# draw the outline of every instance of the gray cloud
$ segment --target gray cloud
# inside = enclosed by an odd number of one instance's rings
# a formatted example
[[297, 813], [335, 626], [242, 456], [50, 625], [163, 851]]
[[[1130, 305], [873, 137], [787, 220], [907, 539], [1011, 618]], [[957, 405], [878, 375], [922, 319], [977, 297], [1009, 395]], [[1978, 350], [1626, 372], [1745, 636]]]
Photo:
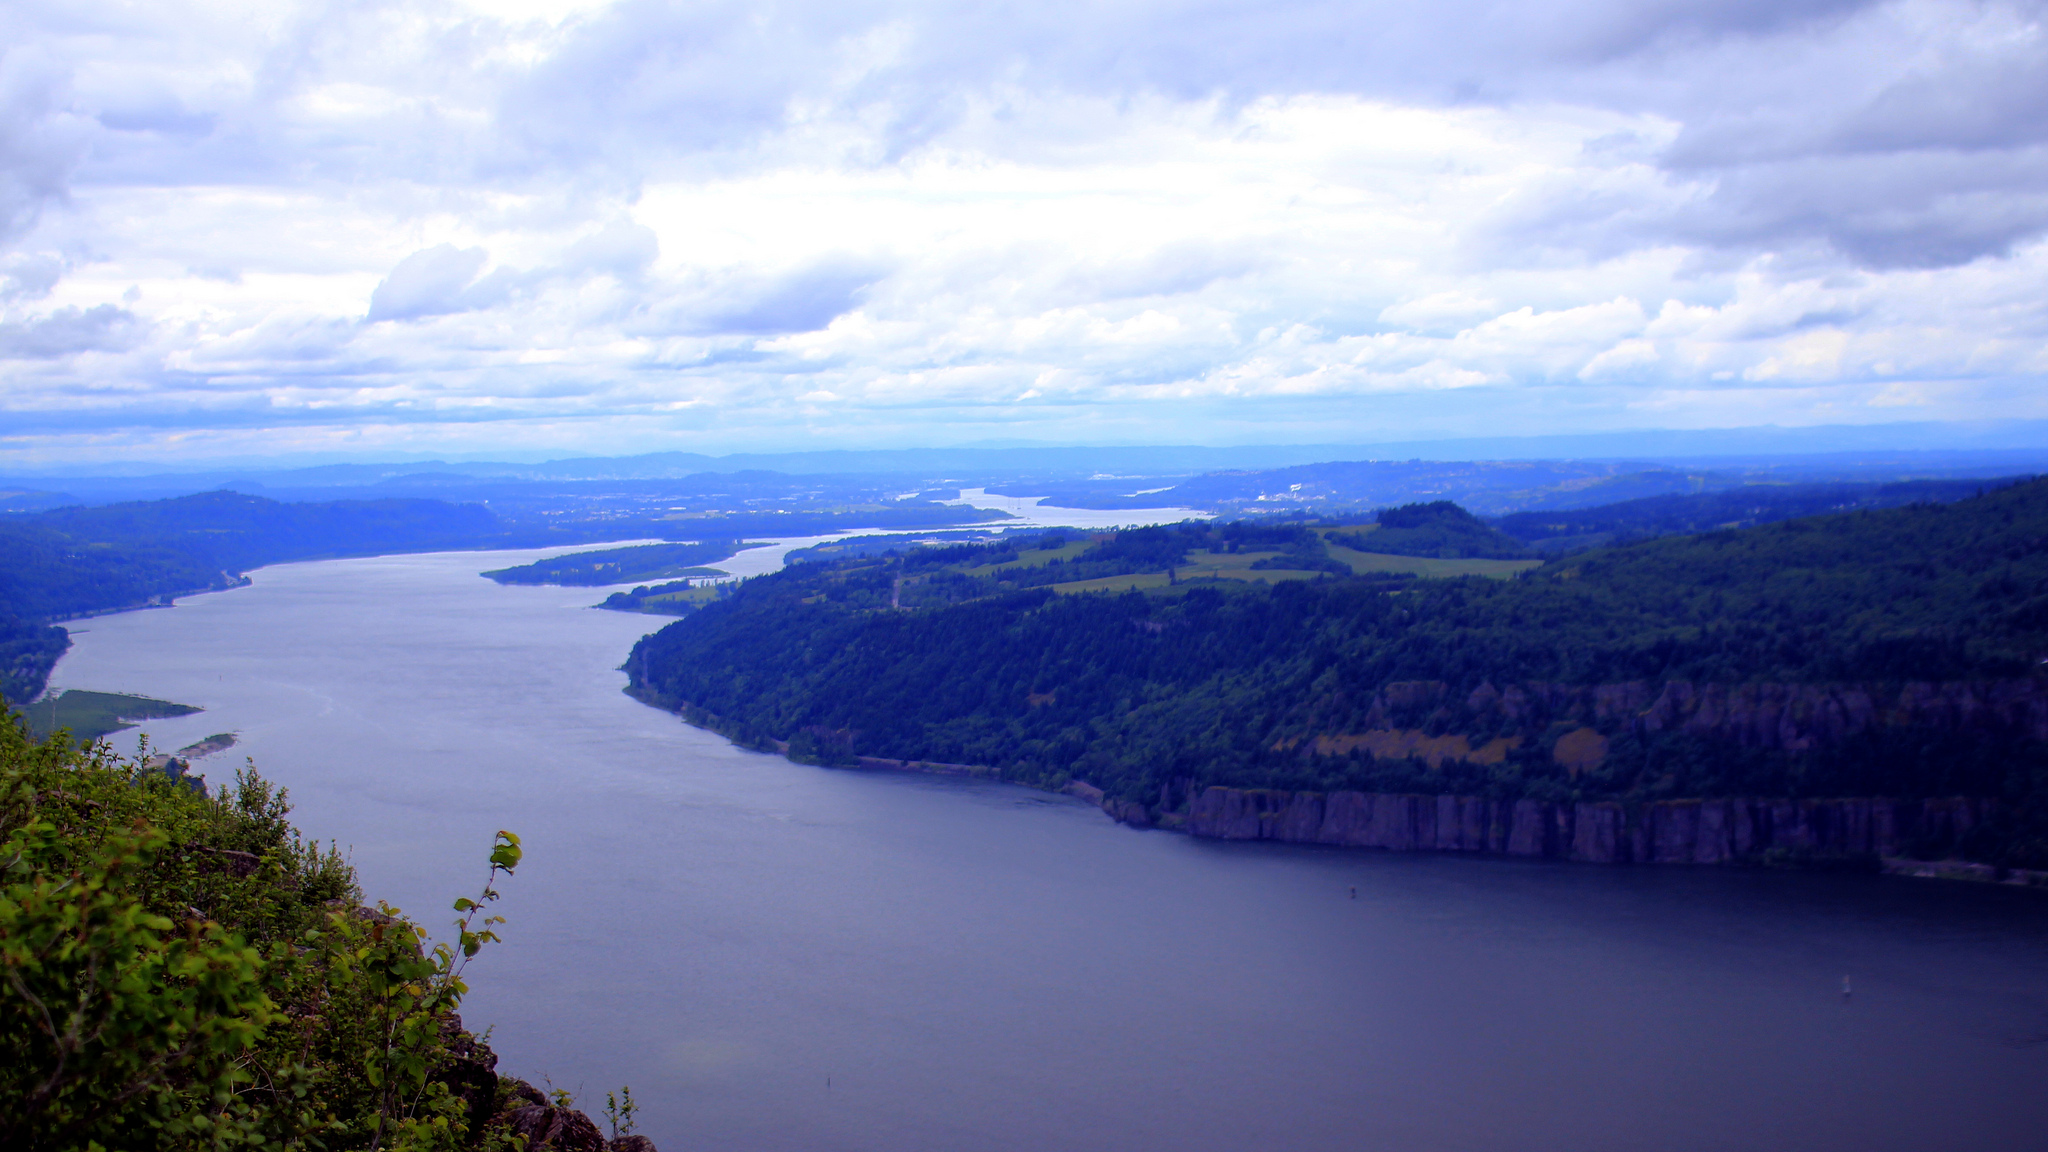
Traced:
[[36, 299], [48, 295], [61, 278], [64, 270], [63, 261], [57, 256], [45, 253], [15, 255], [0, 262], [0, 300]]
[[487, 290], [481, 293], [474, 291], [478, 274], [489, 258], [482, 248], [459, 248], [446, 243], [418, 251], [403, 259], [377, 287], [371, 297], [367, 318], [371, 321], [416, 319], [471, 310], [495, 294]]
[[1230, 246], [1192, 240], [1167, 245], [1135, 261], [1078, 268], [1068, 275], [1063, 288], [1076, 299], [1091, 301], [1179, 295], [1198, 291], [1218, 281], [1243, 276], [1270, 261], [1246, 246]]
[[[305, 11], [263, 46], [252, 86], [215, 90], [202, 105], [152, 80], [95, 81], [96, 123], [114, 131], [94, 148], [90, 172], [99, 179], [304, 177], [358, 181], [377, 175], [472, 188], [562, 180], [625, 191], [673, 166], [730, 165], [786, 127], [794, 109], [852, 115], [882, 128], [878, 148], [860, 159], [883, 164], [955, 127], [978, 105], [1036, 92], [1248, 101], [1279, 94], [1336, 93], [1437, 104], [1570, 102], [1666, 117], [1683, 128], [1663, 163], [1673, 174], [1733, 189], [1662, 221], [1618, 220], [1623, 235], [1754, 250], [1760, 245], [1811, 240], [1868, 266], [1944, 266], [1999, 252], [2048, 228], [2046, 218], [1946, 154], [2004, 154], [2048, 140], [2048, 53], [2035, 0], [1576, 0], [1540, 6], [1461, 0], [1432, 5], [1346, 0], [1145, 0], [1084, 4], [624, 0], [568, 24], [530, 69], [497, 63], [510, 34], [476, 21], [420, 24], [406, 5], [382, 3]], [[17, 67], [0, 122], [0, 169], [10, 177], [0, 208], [17, 226], [60, 190], [80, 155], [78, 126], [62, 127], [61, 66]], [[380, 102], [316, 130], [287, 112], [330, 84], [407, 85], [420, 98]], [[1836, 185], [1869, 178], [1868, 156], [1888, 158], [1887, 183], [1868, 187], [1869, 219], [1847, 229], [1823, 223]]]
[[1867, 153], [1840, 157], [1809, 156], [1775, 163], [1746, 165], [1719, 173], [1711, 198], [1666, 222], [1665, 231], [1694, 242], [1762, 251], [1821, 240], [1857, 264], [1869, 268], [1938, 268], [2009, 253], [2015, 245], [2048, 231], [2048, 148], [2033, 147], [1993, 153], [1944, 152], [1932, 154]]
[[72, 307], [62, 308], [45, 317], [30, 321], [0, 323], [0, 359], [53, 359], [88, 351], [123, 351], [133, 346], [140, 336], [141, 324], [133, 313], [109, 303], [86, 309]]
[[[1866, 266], [1944, 266], [2007, 250], [2014, 241], [2048, 231], [2048, 215], [2000, 199], [2001, 189], [1945, 154], [2023, 150], [2048, 134], [2048, 48], [2040, 37], [1972, 38], [1970, 26], [1994, 20], [2029, 26], [2039, 17], [2033, 2], [1918, 6], [1857, 0], [1594, 0], [1530, 7], [1466, 0], [1430, 6], [1302, 0], [1298, 2], [1114, 3], [1096, 5], [668, 4], [639, 0], [614, 6], [576, 31], [563, 52], [508, 91], [498, 113], [528, 165], [606, 161], [632, 167], [652, 145], [684, 155], [735, 150], [780, 127], [792, 102], [865, 108], [887, 135], [875, 161], [887, 161], [955, 126], [975, 102], [1031, 90], [1245, 100], [1318, 91], [1433, 103], [1575, 101], [1670, 118], [1684, 131], [1663, 163], [1680, 176], [1733, 189], [1661, 220], [1616, 220], [1619, 233], [1642, 242], [1722, 243], [1747, 251], [1782, 241], [1821, 243]], [[1825, 218], [1838, 185], [1854, 180], [1872, 205], [1860, 224], [1835, 227]], [[1886, 158], [1886, 182], [1870, 185], [1869, 156]], [[1954, 43], [1927, 43], [1927, 24], [1953, 32]], [[1769, 184], [1769, 196], [1745, 195], [1746, 186]]]
[[[12, 46], [0, 49], [0, 244], [15, 239], [35, 221], [45, 207], [64, 198], [70, 177], [87, 155], [89, 125], [66, 108], [66, 70], [63, 63], [16, 40]], [[0, 45], [12, 40], [19, 29], [13, 22], [0, 19]]]
[[561, 265], [563, 273], [590, 272], [608, 274], [623, 280], [632, 280], [641, 276], [659, 255], [659, 239], [652, 229], [629, 220], [620, 220], [609, 223], [597, 231], [574, 242], [565, 253]]
[[1913, 75], [1887, 87], [1868, 102], [1842, 118], [1828, 142], [1845, 151], [1890, 152], [1921, 150], [1983, 151], [2022, 148], [2048, 141], [2048, 46], [1972, 66], [1962, 64], [1935, 74]]
[[102, 127], [120, 132], [155, 133], [187, 138], [205, 136], [215, 128], [220, 118], [218, 113], [192, 110], [186, 107], [182, 99], [159, 82], [144, 78], [131, 78], [128, 87], [103, 92], [95, 118]]
[[[1385, 397], [1575, 381], [1587, 403], [1670, 413], [1686, 381], [1770, 380], [1774, 388], [1904, 384], [1889, 403], [1930, 396], [1971, 373], [2038, 377], [2040, 239], [2048, 227], [2048, 49], [2036, 0], [1444, 0], [1107, 0], [1096, 4], [885, 0], [626, 0], [546, 25], [431, 0], [283, 1], [270, 21], [180, 0], [148, 13], [106, 0], [21, 0], [0, 22], [0, 299], [66, 305], [0, 325], [0, 355], [41, 359], [160, 340], [163, 360], [88, 358], [22, 369], [10, 409], [43, 381], [52, 394], [205, 397], [191, 408], [305, 423], [354, 414], [668, 412], [790, 412], [869, 395], [899, 411], [959, 411], [1036, 397], [1071, 408], [1274, 394]], [[105, 304], [134, 282], [147, 320]]]
[[857, 307], [865, 290], [883, 275], [879, 270], [855, 262], [829, 260], [773, 280], [751, 285], [731, 285], [718, 293], [723, 298], [697, 316], [685, 330], [708, 335], [776, 335], [813, 331], [827, 327], [834, 319]]

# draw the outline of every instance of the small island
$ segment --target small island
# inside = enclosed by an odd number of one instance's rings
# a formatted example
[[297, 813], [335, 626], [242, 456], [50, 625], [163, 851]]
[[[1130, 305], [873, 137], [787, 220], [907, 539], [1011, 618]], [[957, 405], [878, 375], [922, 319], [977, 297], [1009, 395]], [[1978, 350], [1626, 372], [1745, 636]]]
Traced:
[[530, 564], [487, 571], [480, 574], [502, 584], [580, 586], [635, 584], [660, 580], [725, 575], [721, 570], [705, 567], [761, 544], [737, 539], [715, 539], [702, 541], [633, 546], [573, 553], [541, 560]]

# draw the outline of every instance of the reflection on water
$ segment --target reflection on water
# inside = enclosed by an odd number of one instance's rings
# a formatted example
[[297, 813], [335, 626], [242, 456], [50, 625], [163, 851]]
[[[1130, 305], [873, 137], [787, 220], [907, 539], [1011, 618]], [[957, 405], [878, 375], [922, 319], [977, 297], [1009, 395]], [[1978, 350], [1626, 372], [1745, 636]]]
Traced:
[[522, 833], [528, 862], [506, 886], [507, 942], [476, 960], [470, 1023], [491, 1026], [508, 1071], [572, 1090], [587, 1104], [628, 1083], [663, 1149], [1102, 1149], [1697, 1150], [2034, 1148], [2047, 1128], [2048, 978], [2048, 903], [2037, 894], [1897, 879], [1586, 866], [1226, 844], [1124, 829], [1066, 798], [973, 782], [821, 770], [741, 751], [623, 697], [617, 666], [636, 637], [665, 620], [589, 610], [593, 589], [499, 587], [474, 573], [541, 555], [459, 553], [289, 565], [257, 571], [254, 585], [157, 610], [84, 621], [57, 681], [202, 704], [208, 712], [145, 726], [162, 747], [233, 728], [246, 744], [198, 765], [217, 780], [245, 753], [290, 788], [303, 826], [348, 846], [368, 888], [436, 924], [480, 876], [493, 830]]

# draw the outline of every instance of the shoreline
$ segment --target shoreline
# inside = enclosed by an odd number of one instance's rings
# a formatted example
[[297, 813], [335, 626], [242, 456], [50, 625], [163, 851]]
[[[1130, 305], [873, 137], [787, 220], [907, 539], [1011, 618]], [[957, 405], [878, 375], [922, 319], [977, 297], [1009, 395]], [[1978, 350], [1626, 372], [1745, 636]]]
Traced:
[[[771, 752], [797, 764], [830, 769], [949, 776], [1015, 784], [1084, 800], [1121, 825], [1212, 839], [1257, 840], [1358, 849], [1549, 859], [1572, 863], [1677, 865], [1850, 871], [2048, 891], [2048, 871], [2008, 868], [1956, 858], [1925, 861], [1881, 849], [1900, 838], [1901, 814], [1965, 827], [1988, 814], [1994, 802], [1963, 798], [1898, 801], [1874, 798], [1811, 800], [1677, 800], [1626, 807], [1617, 801], [1553, 806], [1531, 800], [1493, 801], [1478, 797], [1363, 793], [1296, 793], [1211, 786], [1185, 795], [1175, 810], [1154, 815], [1145, 803], [1117, 799], [1079, 779], [1054, 788], [1005, 779], [994, 766], [863, 756], [848, 764], [821, 764], [789, 757], [789, 742], [771, 737], [757, 742], [738, 739], [707, 712], [629, 687], [625, 694], [749, 750]], [[1871, 851], [1834, 851], [1827, 830], [1862, 840]], [[1727, 835], [1716, 843], [1698, 838], [1703, 823], [1712, 833], [1718, 816]], [[1453, 815], [1443, 835], [1436, 835], [1432, 817], [1439, 811]], [[1684, 847], [1683, 857], [1663, 850]]]

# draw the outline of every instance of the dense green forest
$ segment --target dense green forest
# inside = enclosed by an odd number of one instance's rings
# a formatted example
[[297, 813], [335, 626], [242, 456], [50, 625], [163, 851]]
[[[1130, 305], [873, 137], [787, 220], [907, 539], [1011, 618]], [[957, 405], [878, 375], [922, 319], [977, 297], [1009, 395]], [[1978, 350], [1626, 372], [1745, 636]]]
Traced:
[[68, 1152], [258, 1147], [294, 1150], [377, 1148], [418, 1152], [510, 1152], [557, 1132], [548, 1147], [602, 1149], [606, 1144], [590, 1119], [495, 1071], [496, 1055], [456, 1015], [467, 988], [466, 962], [494, 940], [496, 886], [521, 860], [517, 837], [505, 832], [478, 853], [477, 887], [457, 901], [450, 947], [432, 945], [421, 927], [391, 907], [364, 908], [352, 869], [338, 853], [308, 841], [290, 824], [286, 794], [250, 771], [213, 793], [175, 771], [156, 771], [61, 738], [32, 743], [15, 716], [0, 714], [0, 850], [8, 861], [0, 891], [0, 1147]]
[[[1129, 800], [1165, 806], [1200, 784], [1474, 793], [1502, 797], [1630, 799], [1693, 796], [1983, 795], [2010, 800], [2010, 820], [1969, 850], [2002, 861], [2048, 863], [2048, 696], [2036, 672], [2048, 658], [2048, 482], [2029, 482], [1949, 505], [1923, 504], [1646, 541], [1579, 554], [1509, 579], [1310, 574], [1269, 584], [1194, 577], [1180, 567], [1196, 548], [1253, 542], [1275, 558], [1300, 545], [1299, 526], [1191, 525], [1117, 533], [1060, 560], [1069, 577], [1150, 564], [1165, 570], [1153, 583], [1105, 595], [1010, 568], [1033, 561], [1031, 542], [937, 548], [790, 568], [752, 581], [637, 645], [627, 665], [634, 691], [751, 743], [785, 739], [818, 760], [844, 763], [859, 755], [992, 765], [1014, 780], [1053, 785], [1080, 778]], [[1413, 741], [1457, 737], [1470, 755], [1374, 754], [1375, 732]], [[1662, 699], [1686, 721], [1657, 728], [1641, 720]]]
[[1496, 559], [1519, 559], [1531, 554], [1519, 541], [1496, 530], [1451, 501], [1436, 501], [1381, 510], [1374, 532], [1332, 536], [1332, 541], [1361, 551], [1449, 559], [1483, 558]]
[[0, 608], [17, 617], [36, 620], [62, 619], [115, 608], [146, 604], [189, 592], [233, 586], [237, 579], [206, 556], [158, 542], [74, 536], [34, 522], [0, 521]]
[[729, 558], [742, 549], [759, 545], [734, 539], [711, 539], [703, 541], [635, 546], [573, 553], [514, 567], [486, 571], [481, 574], [503, 584], [599, 586], [673, 579], [677, 577], [717, 574], [702, 567]]
[[0, 612], [0, 709], [11, 703], [24, 703], [35, 698], [42, 691], [50, 670], [69, 645], [68, 633], [60, 627], [36, 623]]

